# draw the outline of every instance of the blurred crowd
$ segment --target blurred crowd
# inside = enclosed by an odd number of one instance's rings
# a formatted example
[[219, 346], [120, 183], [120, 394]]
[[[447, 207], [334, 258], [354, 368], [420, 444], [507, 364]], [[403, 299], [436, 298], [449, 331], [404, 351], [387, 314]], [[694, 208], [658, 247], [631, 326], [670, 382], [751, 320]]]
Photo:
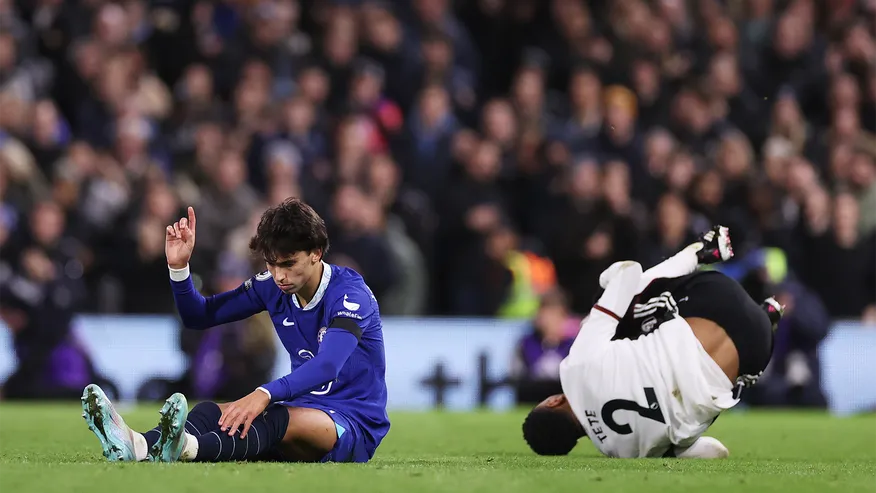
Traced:
[[0, 280], [24, 306], [40, 306], [36, 316], [66, 311], [172, 313], [163, 248], [164, 228], [192, 204], [198, 213], [198, 241], [192, 267], [205, 293], [238, 283], [261, 268], [248, 254], [246, 242], [264, 208], [294, 194], [312, 204], [329, 222], [332, 245], [327, 260], [356, 268], [366, 277], [387, 315], [431, 314], [532, 317], [542, 294], [558, 286], [567, 294], [571, 311], [583, 314], [592, 302], [598, 273], [615, 260], [633, 258], [652, 266], [716, 222], [730, 226], [740, 258], [767, 246], [782, 251], [786, 273], [822, 301], [830, 319], [876, 318], [876, 79], [875, 2], [871, 0], [469, 0], [123, 0], [0, 0]]

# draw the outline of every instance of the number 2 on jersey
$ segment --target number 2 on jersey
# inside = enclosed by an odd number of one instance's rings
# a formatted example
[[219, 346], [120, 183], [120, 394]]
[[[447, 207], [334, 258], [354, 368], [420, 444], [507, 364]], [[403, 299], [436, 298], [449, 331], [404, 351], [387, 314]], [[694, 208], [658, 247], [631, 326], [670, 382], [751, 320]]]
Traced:
[[620, 435], [627, 435], [633, 433], [629, 424], [619, 424], [615, 421], [613, 416], [616, 411], [621, 410], [634, 411], [644, 418], [653, 420], [661, 423], [665, 423], [654, 389], [650, 387], [644, 389], [647, 402], [647, 407], [643, 407], [633, 401], [622, 399], [617, 399], [606, 402], [601, 411], [603, 421], [611, 430]]

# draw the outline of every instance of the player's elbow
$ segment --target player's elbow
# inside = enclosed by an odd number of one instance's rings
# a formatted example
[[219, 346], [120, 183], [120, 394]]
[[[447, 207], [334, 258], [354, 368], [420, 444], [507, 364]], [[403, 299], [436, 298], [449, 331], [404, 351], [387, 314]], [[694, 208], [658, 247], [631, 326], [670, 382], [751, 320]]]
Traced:
[[317, 371], [320, 376], [324, 377], [326, 381], [334, 380], [339, 376], [342, 366], [343, 365], [329, 358], [317, 358], [312, 361], [317, 365]]

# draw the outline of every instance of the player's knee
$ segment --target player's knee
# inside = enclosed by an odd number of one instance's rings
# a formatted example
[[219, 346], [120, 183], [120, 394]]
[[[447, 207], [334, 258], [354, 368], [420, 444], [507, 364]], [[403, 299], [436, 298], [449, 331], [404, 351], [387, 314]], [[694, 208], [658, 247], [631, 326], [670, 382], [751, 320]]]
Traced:
[[196, 414], [208, 417], [215, 417], [216, 424], [217, 423], [228, 404], [218, 404], [213, 402], [205, 401], [197, 404], [192, 408], [189, 414]]
[[297, 461], [309, 462], [318, 461], [333, 449], [338, 439], [334, 421], [324, 412], [316, 409], [291, 407], [287, 409], [288, 417], [288, 422], [282, 445], [282, 449], [285, 456]]
[[332, 449], [337, 439], [337, 432], [334, 421], [324, 412], [320, 410], [307, 408], [288, 408], [288, 422], [286, 436], [289, 441], [306, 442], [327, 452]]
[[575, 446], [581, 434], [580, 425], [567, 413], [554, 408], [544, 407], [536, 407], [529, 414], [523, 424], [523, 432], [524, 438], [532, 450], [537, 454], [551, 456], [568, 454]]

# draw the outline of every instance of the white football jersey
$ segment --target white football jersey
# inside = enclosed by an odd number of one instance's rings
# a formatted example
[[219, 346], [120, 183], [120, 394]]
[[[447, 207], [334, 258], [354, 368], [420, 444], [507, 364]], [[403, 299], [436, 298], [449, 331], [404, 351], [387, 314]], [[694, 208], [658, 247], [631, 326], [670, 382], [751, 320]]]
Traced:
[[605, 334], [618, 324], [608, 315], [594, 311], [582, 324], [581, 330], [569, 355], [560, 365], [560, 374], [563, 390], [576, 416], [597, 448], [606, 456], [623, 458], [662, 457], [672, 446], [687, 447], [703, 434], [721, 412], [736, 405], [732, 383], [703, 348], [684, 319], [676, 318], [662, 324], [652, 332], [635, 340], [609, 340]]

